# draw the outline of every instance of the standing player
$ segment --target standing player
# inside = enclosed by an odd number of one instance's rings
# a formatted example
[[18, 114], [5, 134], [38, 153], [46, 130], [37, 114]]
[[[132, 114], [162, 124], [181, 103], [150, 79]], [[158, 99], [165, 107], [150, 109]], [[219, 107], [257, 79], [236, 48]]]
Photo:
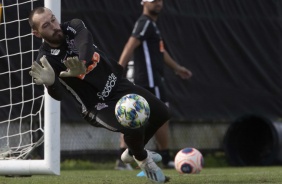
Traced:
[[[134, 83], [146, 89], [156, 96], [168, 105], [168, 102], [166, 98], [164, 86], [164, 80], [163, 76], [164, 64], [168, 66], [178, 75], [183, 79], [188, 79], [193, 75], [190, 71], [184, 67], [176, 63], [171, 57], [165, 49], [162, 36], [156, 22], [163, 6], [163, 0], [142, 0], [141, 3], [143, 6], [143, 13], [136, 22], [131, 36], [126, 44], [118, 62], [125, 68], [127, 64], [133, 56], [134, 64]], [[169, 167], [174, 167], [174, 164], [171, 160], [169, 153], [168, 143], [169, 127], [167, 122], [156, 132], [155, 137], [157, 141], [159, 153], [162, 155], [162, 161], [164, 166]]]
[[[70, 21], [59, 24], [56, 18], [49, 9], [42, 7], [38, 7], [31, 12], [29, 18], [29, 22], [34, 35], [45, 40], [39, 50], [37, 61], [32, 64], [30, 74], [34, 78], [34, 82], [39, 85], [44, 85], [48, 89], [48, 93], [56, 100], [62, 100], [65, 92], [69, 92], [81, 105], [82, 113], [84, 117], [92, 126], [104, 128], [114, 132], [121, 132], [124, 136], [124, 140], [128, 147], [128, 151], [123, 154], [123, 162], [130, 162], [135, 161], [139, 166], [147, 175], [150, 180], [160, 183], [167, 181], [162, 171], [155, 163], [161, 159], [161, 155], [145, 150], [144, 148], [146, 144], [160, 127], [169, 119], [169, 113], [166, 106], [152, 94], [140, 87], [134, 85], [126, 79], [122, 78], [123, 69], [117, 62], [108, 59], [105, 54], [98, 49], [93, 43], [92, 35], [87, 29], [82, 21], [78, 19], [74, 19]], [[147, 125], [137, 129], [128, 129], [119, 124], [115, 116], [114, 109], [117, 102], [121, 97], [129, 93], [133, 93], [141, 95], [147, 100], [150, 105], [150, 117]]]

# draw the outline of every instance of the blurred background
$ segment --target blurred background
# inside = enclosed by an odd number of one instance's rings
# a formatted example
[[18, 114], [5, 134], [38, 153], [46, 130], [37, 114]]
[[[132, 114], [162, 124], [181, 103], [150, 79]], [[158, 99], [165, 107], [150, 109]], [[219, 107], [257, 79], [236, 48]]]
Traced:
[[[282, 13], [282, 1], [270, 0], [164, 0], [164, 8], [158, 20], [158, 24], [164, 39], [166, 49], [176, 61], [193, 72], [193, 76], [189, 81], [180, 80], [169, 68], [165, 69], [166, 86], [168, 93], [172, 118], [170, 125], [170, 147], [174, 153], [185, 147], [195, 147], [205, 155], [218, 153], [226, 158], [231, 165], [266, 165], [281, 164], [282, 160], [282, 99], [282, 31], [281, 27]], [[139, 0], [71, 0], [61, 0], [61, 22], [76, 18], [82, 19], [88, 29], [92, 32], [95, 44], [112, 58], [118, 60], [124, 46], [131, 33], [135, 22], [142, 12], [142, 7]], [[61, 103], [61, 152], [62, 160], [72, 158], [96, 160], [101, 159], [101, 155], [115, 159], [119, 145], [119, 134], [96, 128], [82, 120], [74, 102], [71, 97]], [[27, 17], [30, 10], [30, 4], [22, 4], [20, 16]], [[5, 8], [5, 15], [12, 18], [16, 9], [12, 8]], [[18, 24], [11, 24], [9, 28], [10, 35], [18, 31]], [[153, 138], [146, 148], [154, 150], [157, 146]], [[6, 53], [6, 42], [0, 42], [0, 53]], [[21, 28], [25, 31], [31, 31], [26, 21]], [[4, 59], [0, 58], [0, 69], [5, 70]], [[33, 6], [43, 6], [45, 1], [39, 0]], [[39, 47], [41, 40], [34, 38], [33, 43]], [[0, 109], [0, 117], [4, 117], [6, 113], [5, 109]], [[0, 26], [1, 38], [3, 39], [4, 26]], [[0, 101], [6, 101], [5, 96], [1, 94]], [[13, 2], [13, 0], [5, 0], [6, 5]], [[38, 88], [37, 93], [42, 93], [44, 89]], [[21, 47], [28, 47], [28, 41]], [[11, 46], [10, 51], [17, 48]], [[32, 57], [27, 56], [27, 61]], [[11, 43], [15, 40], [7, 40]], [[0, 86], [5, 84], [0, 82]]]

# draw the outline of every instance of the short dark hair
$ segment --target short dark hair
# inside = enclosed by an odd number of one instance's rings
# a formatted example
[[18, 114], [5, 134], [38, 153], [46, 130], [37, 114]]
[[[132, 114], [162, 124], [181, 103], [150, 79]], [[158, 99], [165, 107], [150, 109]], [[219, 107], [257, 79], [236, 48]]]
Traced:
[[34, 24], [33, 19], [34, 14], [40, 14], [45, 12], [46, 8], [44, 7], [38, 7], [34, 9], [30, 12], [29, 17], [29, 24], [32, 29], [36, 29], [36, 25]]

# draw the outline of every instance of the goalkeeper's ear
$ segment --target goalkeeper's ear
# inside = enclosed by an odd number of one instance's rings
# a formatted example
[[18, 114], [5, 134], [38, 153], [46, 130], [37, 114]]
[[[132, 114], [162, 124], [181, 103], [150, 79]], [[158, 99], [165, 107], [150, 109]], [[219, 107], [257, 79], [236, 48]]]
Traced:
[[37, 31], [37, 30], [33, 29], [32, 30], [33, 35], [34, 35], [39, 38], [42, 38], [41, 34]]

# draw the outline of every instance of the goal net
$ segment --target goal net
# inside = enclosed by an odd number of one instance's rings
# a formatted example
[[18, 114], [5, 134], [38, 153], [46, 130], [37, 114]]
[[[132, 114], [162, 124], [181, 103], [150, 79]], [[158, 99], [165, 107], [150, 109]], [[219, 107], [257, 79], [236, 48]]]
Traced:
[[[59, 174], [60, 154], [60, 127], [59, 115], [60, 111], [59, 104], [50, 98], [44, 90], [43, 86], [35, 85], [29, 75], [30, 68], [32, 63], [36, 58], [42, 40], [36, 39], [32, 34], [28, 22], [28, 16], [30, 11], [34, 8], [46, 4], [51, 6], [50, 2], [45, 2], [41, 0], [0, 0], [0, 82], [0, 175], [15, 174], [23, 175], [28, 174]], [[56, 7], [61, 2], [59, 1], [53, 1], [57, 3]], [[37, 154], [35, 155], [35, 149]]]

